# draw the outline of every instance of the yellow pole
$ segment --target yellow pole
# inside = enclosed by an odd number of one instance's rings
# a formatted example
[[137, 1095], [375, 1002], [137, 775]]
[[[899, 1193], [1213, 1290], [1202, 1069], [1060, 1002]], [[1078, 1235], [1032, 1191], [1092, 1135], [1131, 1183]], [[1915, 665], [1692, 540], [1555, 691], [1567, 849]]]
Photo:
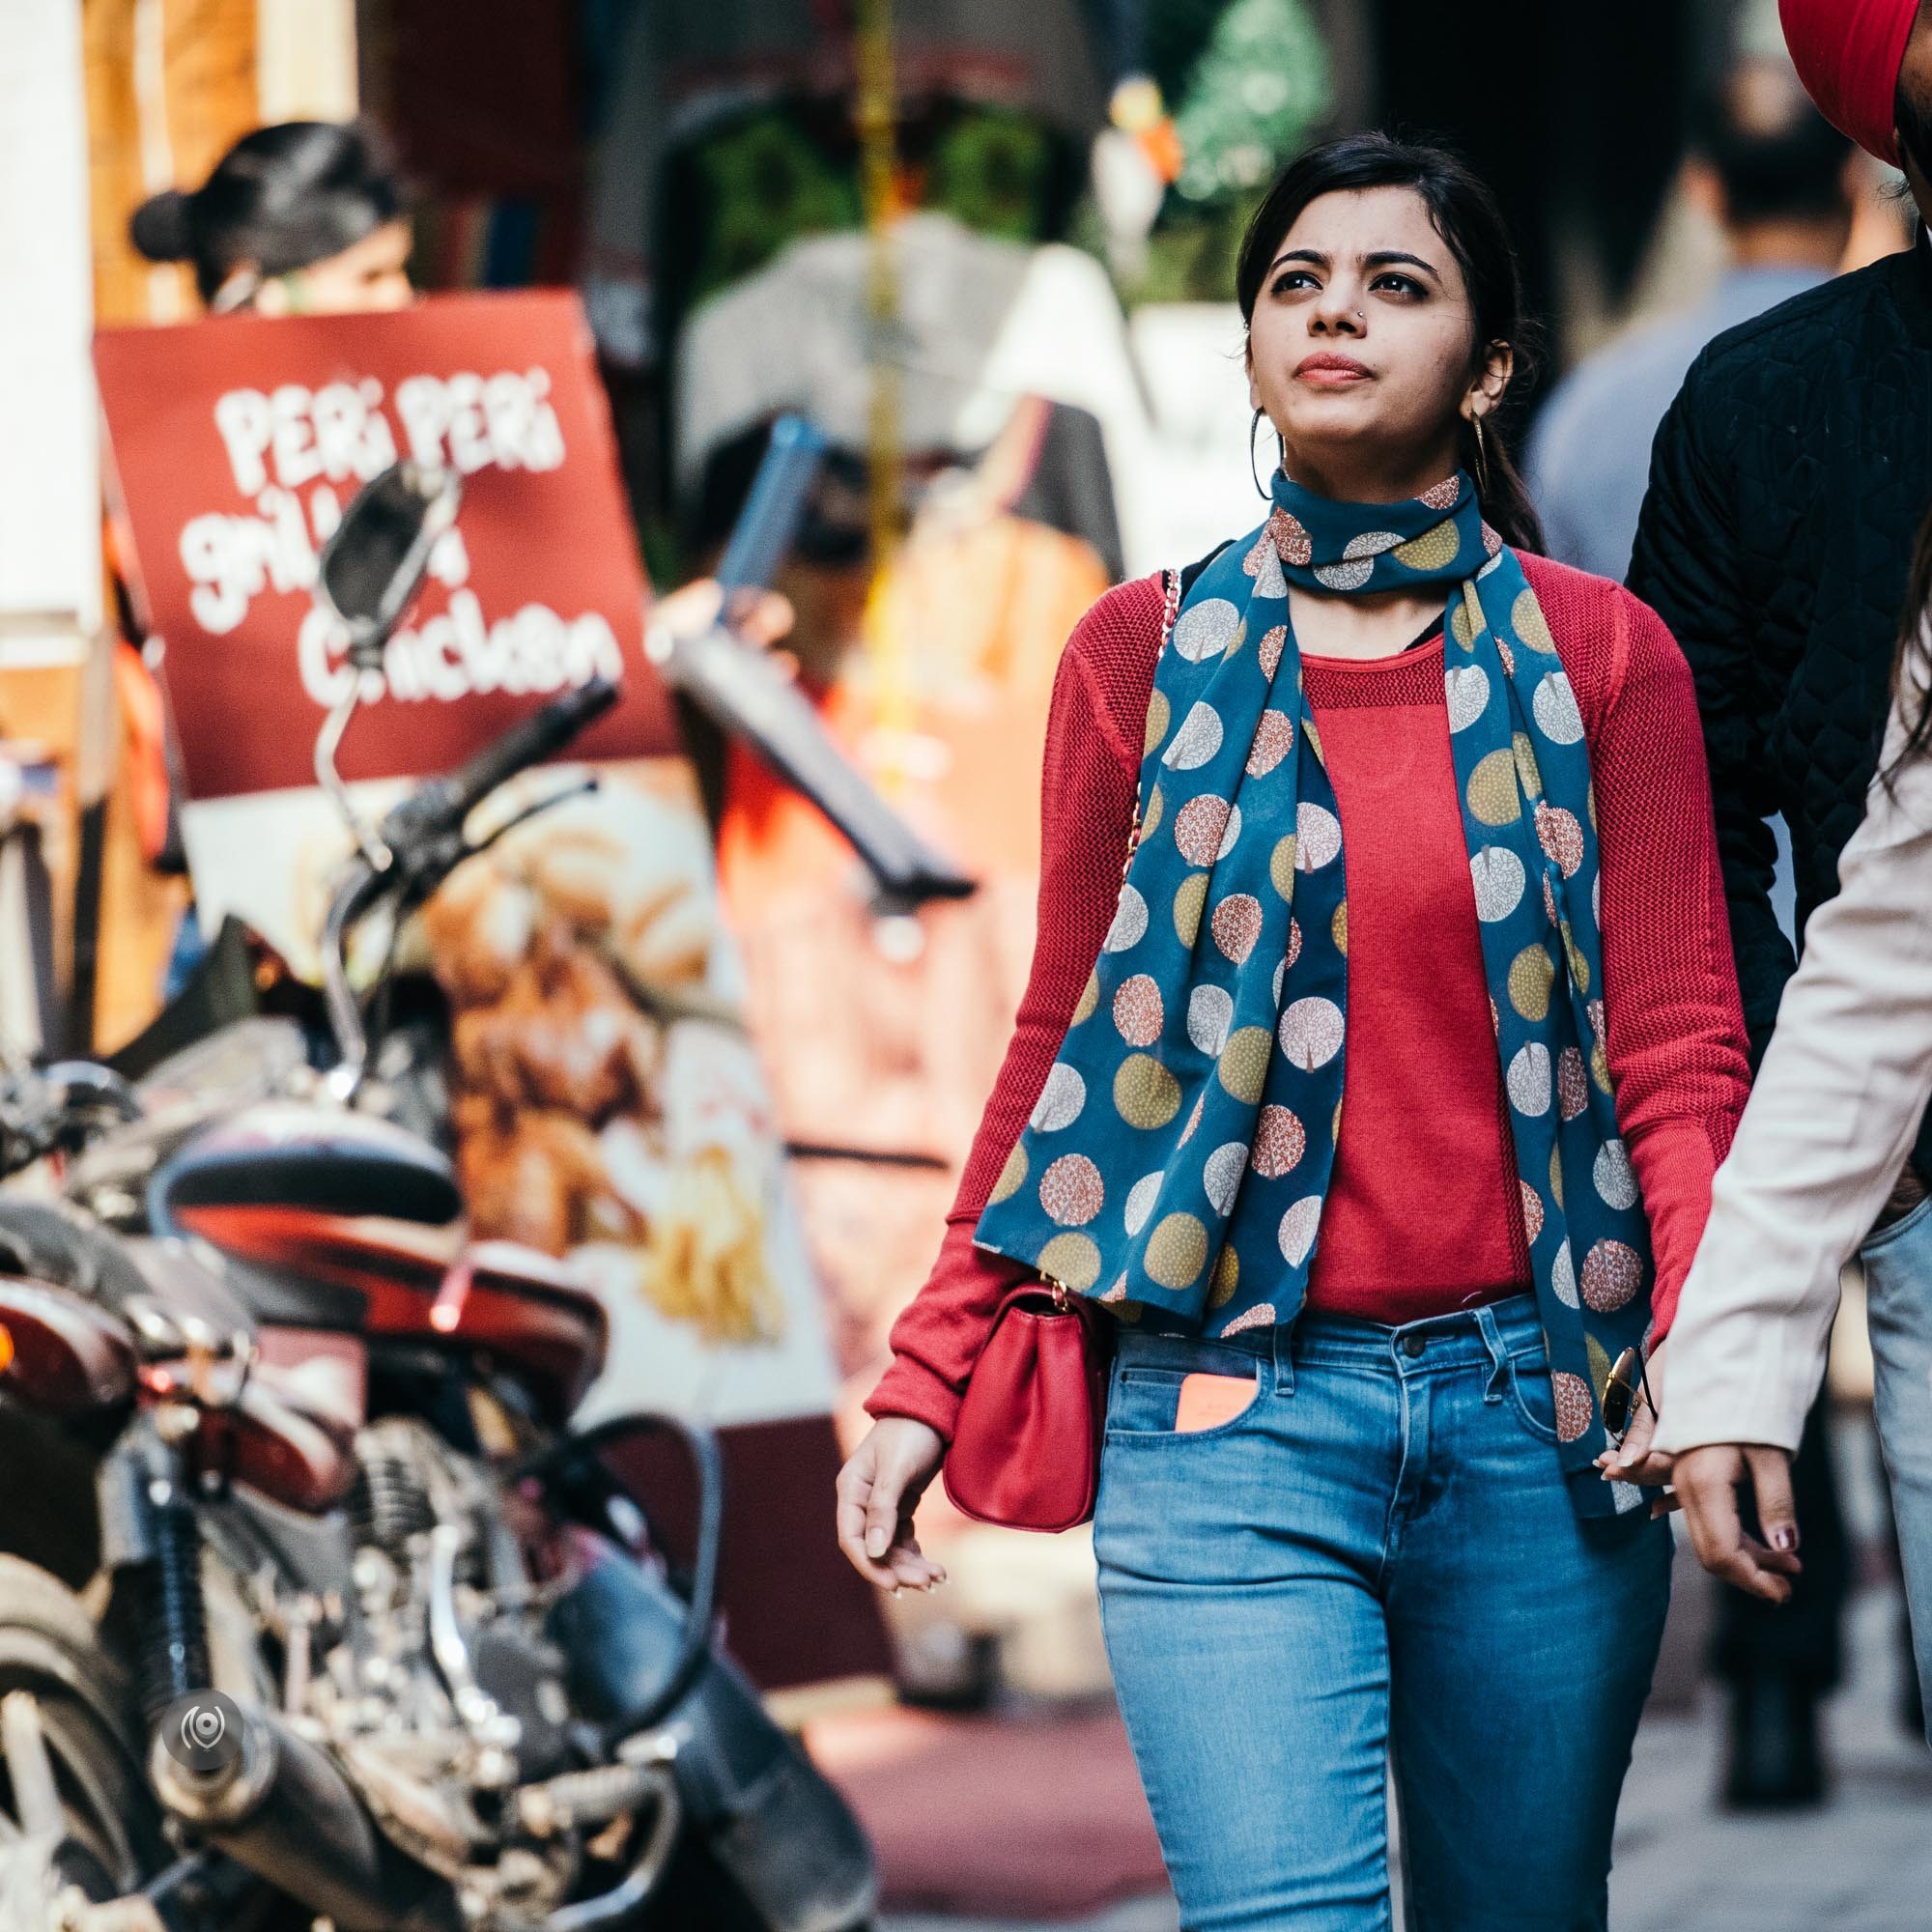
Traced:
[[887, 590], [901, 536], [901, 372], [893, 355], [899, 311], [893, 232], [898, 215], [895, 120], [895, 102], [892, 0], [857, 0], [857, 120], [862, 148], [863, 182], [868, 237], [867, 336], [870, 382], [868, 423], [868, 500], [873, 573], [865, 616], [866, 643], [872, 670], [876, 727], [886, 756], [875, 777], [888, 793], [899, 790], [904, 774], [904, 749], [914, 724], [913, 695], [904, 639], [892, 617]]

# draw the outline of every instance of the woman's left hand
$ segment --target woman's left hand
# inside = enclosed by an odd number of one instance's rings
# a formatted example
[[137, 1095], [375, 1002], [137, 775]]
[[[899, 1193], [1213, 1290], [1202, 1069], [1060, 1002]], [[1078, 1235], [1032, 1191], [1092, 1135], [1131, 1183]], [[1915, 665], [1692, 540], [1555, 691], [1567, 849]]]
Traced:
[[1669, 1482], [1674, 1460], [1670, 1455], [1652, 1453], [1650, 1446], [1659, 1421], [1658, 1406], [1663, 1401], [1664, 1345], [1660, 1345], [1649, 1356], [1643, 1369], [1648, 1397], [1640, 1387], [1629, 1427], [1621, 1444], [1605, 1450], [1597, 1463], [1606, 1479], [1661, 1488]]

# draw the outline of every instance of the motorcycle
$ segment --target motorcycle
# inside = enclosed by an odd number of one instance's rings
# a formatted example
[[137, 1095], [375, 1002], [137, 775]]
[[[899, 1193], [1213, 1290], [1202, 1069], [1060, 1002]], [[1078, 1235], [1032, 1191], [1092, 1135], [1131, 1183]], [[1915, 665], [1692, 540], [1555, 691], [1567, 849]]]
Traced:
[[[60, 1163], [58, 1202], [0, 1195], [0, 1459], [14, 1528], [0, 1565], [0, 1923], [11, 1932], [197, 1932], [330, 1921], [338, 1932], [585, 1932], [650, 1924], [774, 1932], [851, 1932], [871, 1922], [877, 1885], [868, 1845], [846, 1806], [713, 1639], [724, 1495], [716, 1439], [670, 1415], [636, 1412], [581, 1432], [569, 1417], [606, 1357], [603, 1304], [549, 1256], [495, 1241], [449, 1252], [464, 1208], [447, 1157], [395, 1119], [411, 1082], [377, 1052], [350, 974], [351, 938], [378, 914], [399, 923], [483, 844], [467, 830], [477, 806], [566, 745], [615, 698], [596, 680], [557, 698], [367, 826], [333, 770], [359, 680], [319, 735], [316, 765], [357, 844], [324, 922], [323, 995], [333, 1063], [318, 1070], [297, 1020], [256, 1015], [214, 1030], [132, 1083], [105, 1066], [67, 1063], [0, 1081], [0, 1173]], [[454, 479], [404, 463], [364, 488], [322, 556], [320, 593], [349, 633], [353, 664], [377, 666], [455, 511]], [[696, 1474], [698, 1532], [688, 1568], [670, 1563], [645, 1511], [610, 1474], [608, 1453], [641, 1433], [675, 1437]], [[809, 781], [824, 752], [762, 677], [713, 638], [687, 682], [717, 687], [720, 712], [784, 737], [780, 758]], [[902, 903], [971, 888], [840, 779], [836, 812]]]

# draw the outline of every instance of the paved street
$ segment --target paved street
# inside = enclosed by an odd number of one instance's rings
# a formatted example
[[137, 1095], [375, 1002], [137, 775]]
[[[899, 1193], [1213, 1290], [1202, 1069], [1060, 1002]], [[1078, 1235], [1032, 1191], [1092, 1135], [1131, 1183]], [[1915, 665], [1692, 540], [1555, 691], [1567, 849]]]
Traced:
[[[1932, 1926], [1932, 1752], [1903, 1737], [1893, 1720], [1896, 1597], [1887, 1589], [1862, 1594], [1852, 1620], [1853, 1678], [1829, 1714], [1836, 1787], [1829, 1809], [1794, 1820], [1725, 1818], [1711, 1807], [1719, 1740], [1717, 1702], [1706, 1695], [1694, 1716], [1656, 1716], [1643, 1726], [1620, 1821], [1612, 1916], [1613, 1932], [1927, 1932]], [[1170, 1898], [1139, 1900], [1080, 1923], [1076, 1932], [1175, 1932], [1177, 1918]], [[902, 1916], [887, 1919], [887, 1932], [1041, 1932], [1027, 1922]]]

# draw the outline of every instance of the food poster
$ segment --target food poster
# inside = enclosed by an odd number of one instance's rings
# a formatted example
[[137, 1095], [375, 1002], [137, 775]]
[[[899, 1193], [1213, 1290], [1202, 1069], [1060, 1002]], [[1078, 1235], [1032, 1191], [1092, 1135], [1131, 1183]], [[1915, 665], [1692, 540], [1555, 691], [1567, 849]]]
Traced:
[[[464, 487], [460, 514], [433, 554], [426, 588], [368, 686], [338, 760], [362, 811], [375, 818], [416, 778], [448, 769], [552, 696], [594, 673], [621, 680], [621, 701], [564, 754], [484, 804], [471, 829], [507, 819], [544, 794], [570, 793], [455, 873], [399, 943], [399, 961], [432, 969], [449, 1004], [450, 1140], [475, 1237], [512, 1239], [570, 1261], [598, 1287], [612, 1319], [611, 1362], [583, 1414], [652, 1405], [725, 1426], [825, 1416], [835, 1394], [825, 1324], [786, 1176], [768, 1083], [744, 1022], [742, 967], [720, 913], [709, 836], [668, 696], [642, 656], [643, 585], [583, 320], [570, 295], [434, 298], [397, 315], [211, 322], [102, 334], [96, 351], [127, 551], [178, 732], [186, 781], [184, 833], [203, 926], [236, 913], [312, 977], [324, 912], [350, 837], [313, 774], [315, 733], [352, 673], [340, 627], [312, 599], [317, 552], [359, 485], [403, 454], [454, 467]], [[358, 965], [374, 968], [387, 936], [372, 931]]]
[[1012, 512], [1014, 439], [1024, 446], [1034, 428], [1022, 419], [979, 466], [929, 488], [881, 588], [880, 626], [895, 663], [867, 633], [867, 568], [793, 564], [780, 581], [796, 605], [799, 672], [834, 736], [921, 832], [980, 882], [971, 899], [925, 907], [914, 918], [879, 916], [868, 878], [821, 817], [745, 756], [730, 759], [718, 863], [745, 962], [749, 1002], [788, 1139], [806, 1151], [792, 1165], [815, 1265], [829, 1293], [847, 1434], [864, 1420], [857, 1407], [888, 1360], [887, 1330], [928, 1274], [969, 1146], [1007, 1046], [1032, 956], [1038, 871], [1040, 770], [1052, 686], [1064, 641], [1109, 579], [1091, 544]]

